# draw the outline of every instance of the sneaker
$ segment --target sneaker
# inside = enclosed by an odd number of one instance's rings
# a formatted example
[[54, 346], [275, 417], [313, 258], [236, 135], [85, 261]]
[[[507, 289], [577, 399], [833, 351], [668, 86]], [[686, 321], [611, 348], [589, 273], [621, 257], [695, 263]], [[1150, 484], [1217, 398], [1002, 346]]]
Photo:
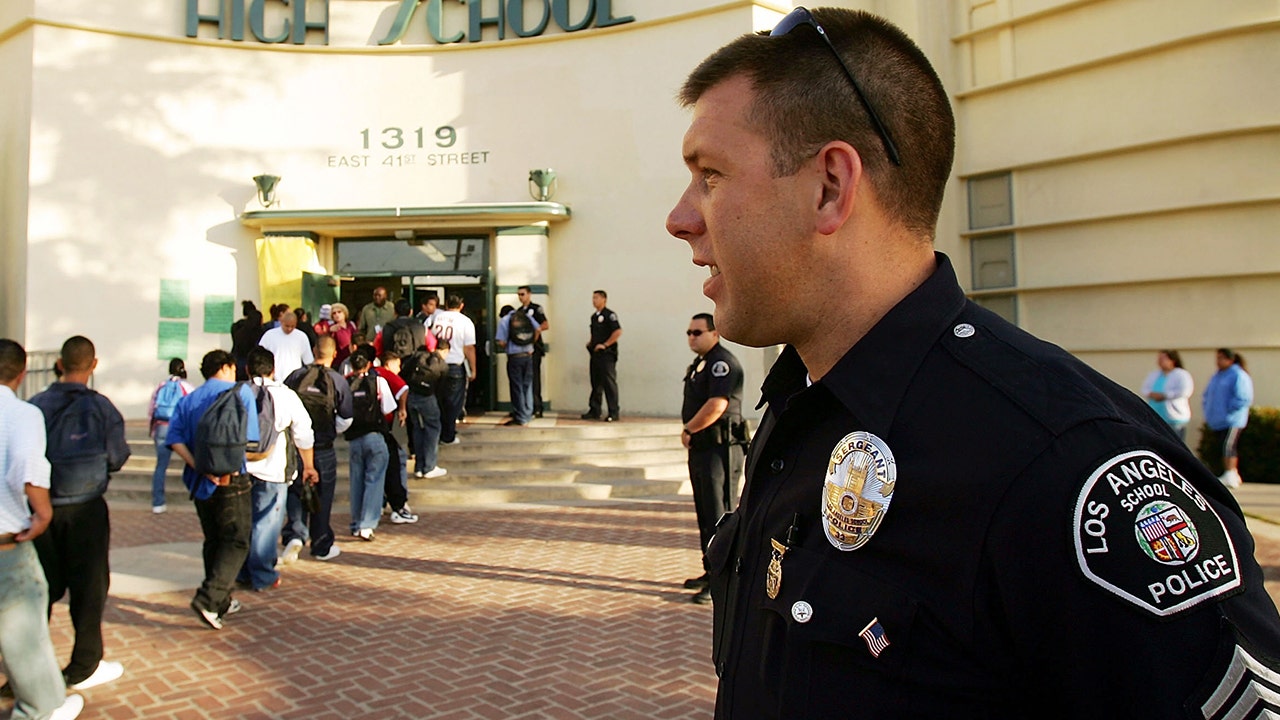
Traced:
[[372, 542], [374, 539], [374, 530], [371, 528], [361, 528], [356, 534], [357, 537], [362, 540], [368, 542]]
[[410, 514], [410, 515], [414, 514], [411, 509], [407, 502], [401, 507], [401, 512], [405, 514]]
[[709, 580], [708, 575], [705, 573], [699, 577], [686, 579], [683, 584], [684, 589], [697, 590], [701, 590], [709, 587]]
[[242, 604], [238, 599], [232, 598], [227, 609], [223, 614], [224, 617], [230, 615], [240, 612], [243, 608]]
[[297, 538], [292, 538], [286, 545], [280, 561], [284, 565], [292, 564], [297, 561], [304, 544], [302, 540]]
[[709, 587], [701, 590], [691, 597], [691, 602], [698, 604], [708, 604], [712, 602], [712, 596]]
[[341, 553], [340, 549], [335, 545], [330, 547], [330, 551], [323, 555], [314, 555], [313, 558], [319, 561], [327, 561], [332, 560], [339, 556]]
[[68, 683], [71, 690], [84, 690], [111, 682], [121, 677], [123, 673], [122, 663], [105, 661], [100, 661], [93, 673], [88, 678], [76, 683]]
[[606, 417], [605, 421], [610, 423], [619, 421], [619, 415], [610, 415]]
[[71, 694], [66, 697], [63, 704], [50, 715], [50, 720], [73, 720], [79, 716], [83, 710], [85, 703], [83, 697], [77, 694]]
[[423, 474], [424, 479], [433, 479], [445, 476], [448, 471], [444, 468], [438, 466]]
[[442, 445], [456, 445], [461, 444], [461, 438], [455, 437], [452, 441], [446, 442], [441, 441], [439, 444]]
[[162, 504], [153, 506], [151, 512], [156, 515], [160, 514], [164, 514], [167, 510], [167, 505]]
[[392, 512], [390, 517], [392, 524], [412, 524], [418, 522], [419, 517], [409, 512], [407, 506], [404, 509], [398, 510]]
[[1218, 477], [1221, 483], [1229, 488], [1239, 488], [1243, 483], [1242, 479], [1237, 470], [1234, 469], [1228, 470]]
[[414, 477], [420, 479], [424, 478], [426, 475], [426, 473], [422, 471], [415, 471], [414, 473]]
[[224, 627], [221, 618], [214, 612], [200, 608], [193, 600], [190, 607], [203, 622], [211, 628], [215, 630], [220, 630]]

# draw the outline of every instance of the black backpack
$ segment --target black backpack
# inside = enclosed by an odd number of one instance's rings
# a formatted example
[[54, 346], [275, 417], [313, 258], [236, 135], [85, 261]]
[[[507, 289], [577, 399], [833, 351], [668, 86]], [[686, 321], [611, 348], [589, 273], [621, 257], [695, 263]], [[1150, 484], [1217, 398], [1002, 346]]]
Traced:
[[274, 446], [279, 434], [275, 426], [275, 410], [274, 399], [266, 387], [254, 383], [252, 387], [257, 405], [259, 425], [259, 441], [255, 443], [248, 443], [246, 449], [250, 452], [268, 454]]
[[298, 395], [312, 422], [314, 428], [333, 428], [336, 404], [336, 389], [327, 368], [317, 364], [312, 364], [295, 384], [289, 385]]
[[349, 441], [373, 432], [380, 432], [386, 429], [385, 419], [380, 406], [377, 380], [379, 375], [370, 367], [367, 373], [350, 378], [353, 414], [351, 427], [344, 433], [344, 437]]
[[247, 411], [239, 397], [241, 382], [220, 394], [208, 408], [197, 423], [194, 442], [195, 471], [202, 475], [222, 476], [241, 472], [243, 466], [247, 444]]
[[390, 348], [386, 346], [387, 340], [384, 333], [384, 349], [389, 349], [399, 357], [406, 358], [415, 352], [415, 341], [414, 334], [408, 324], [396, 321], [391, 326], [393, 331], [390, 337]]
[[510, 314], [508, 333], [508, 345], [515, 345], [526, 346], [532, 344], [536, 334], [536, 330], [532, 320], [523, 309], [517, 309]]
[[46, 418], [47, 435], [46, 456], [52, 466], [50, 479], [51, 493], [56, 497], [79, 496], [96, 490], [95, 486], [101, 486], [104, 491], [109, 476], [107, 444], [107, 421], [97, 406], [95, 390], [87, 389], [75, 393], [66, 406]]
[[433, 395], [439, 387], [442, 380], [447, 374], [448, 370], [447, 362], [436, 353], [421, 348], [403, 360], [400, 375], [405, 381], [412, 393], [419, 395]]

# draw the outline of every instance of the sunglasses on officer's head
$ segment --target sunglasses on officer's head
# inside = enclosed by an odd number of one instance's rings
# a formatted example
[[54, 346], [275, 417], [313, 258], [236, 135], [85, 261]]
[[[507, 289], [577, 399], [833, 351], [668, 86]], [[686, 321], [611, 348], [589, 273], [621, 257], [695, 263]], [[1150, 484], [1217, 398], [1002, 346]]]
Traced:
[[702, 335], [706, 331], [699, 329], [691, 329], [686, 331], [687, 336], [692, 337], [698, 337]]
[[863, 93], [853, 74], [845, 63], [829, 38], [825, 30], [813, 17], [809, 10], [803, 7], [797, 7], [784, 17], [770, 33], [770, 37], [782, 37], [798, 27], [806, 25], [814, 28], [835, 57], [867, 112], [873, 126], [881, 138], [887, 155], [894, 165], [901, 166], [900, 158], [896, 147], [883, 123]]

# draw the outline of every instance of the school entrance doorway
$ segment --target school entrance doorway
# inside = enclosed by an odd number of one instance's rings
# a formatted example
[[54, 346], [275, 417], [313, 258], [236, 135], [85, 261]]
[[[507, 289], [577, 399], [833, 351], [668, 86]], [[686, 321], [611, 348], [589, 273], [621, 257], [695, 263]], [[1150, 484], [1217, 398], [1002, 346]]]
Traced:
[[418, 311], [421, 300], [433, 295], [438, 298], [440, 308], [444, 309], [450, 295], [462, 298], [464, 314], [476, 325], [476, 381], [468, 386], [467, 412], [478, 414], [493, 409], [496, 399], [493, 365], [490, 355], [491, 318], [493, 299], [489, 252], [489, 236], [416, 237], [407, 239], [388, 237], [344, 238], [335, 242], [335, 263], [339, 282], [338, 295], [350, 309], [354, 320], [359, 317], [360, 309], [373, 300], [374, 289], [384, 287], [391, 303], [401, 299], [409, 300], [413, 313]]
[[[260, 233], [256, 250], [261, 299], [280, 297], [293, 304], [301, 294], [303, 306], [316, 312], [321, 305], [342, 299], [355, 318], [379, 285], [387, 288], [390, 299], [408, 298], [417, 310], [417, 299], [433, 291], [443, 300], [455, 293], [465, 302], [464, 312], [476, 325], [477, 382], [469, 390], [468, 407], [484, 412], [507, 401], [505, 384], [494, 380], [503, 375], [504, 359], [492, 353], [497, 305], [514, 302], [517, 286], [532, 286], [535, 302], [547, 303], [549, 239], [552, 225], [570, 220], [571, 210], [563, 204], [547, 201], [525, 202], [465, 203], [438, 206], [337, 209], [277, 209], [245, 210], [240, 222]], [[544, 389], [548, 409], [552, 400]]]

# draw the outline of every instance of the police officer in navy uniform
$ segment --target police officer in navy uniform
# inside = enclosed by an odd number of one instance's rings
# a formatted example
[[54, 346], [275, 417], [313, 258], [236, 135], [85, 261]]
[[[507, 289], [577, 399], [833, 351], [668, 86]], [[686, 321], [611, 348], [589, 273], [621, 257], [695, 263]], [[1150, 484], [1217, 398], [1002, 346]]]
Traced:
[[875, 16], [850, 10], [796, 8], [769, 34], [745, 35], [713, 54], [688, 77], [679, 97], [693, 112], [681, 151], [693, 178], [667, 219], [668, 232], [690, 243], [694, 264], [710, 268], [702, 291], [716, 303], [716, 323], [723, 337], [750, 346], [787, 345], [762, 386], [765, 413], [747, 459], [747, 477], [739, 509], [719, 524], [706, 553], [714, 599], [713, 660], [720, 679], [716, 718], [1252, 718], [1277, 712], [1280, 626], [1238, 504], [1143, 401], [1060, 350], [966, 300], [947, 256], [933, 252], [934, 231], [954, 152], [954, 122], [947, 93], [922, 53], [900, 30]]
[[[707, 312], [693, 315], [686, 333], [689, 347], [697, 354], [685, 374], [682, 413], [682, 443], [688, 451], [688, 466], [701, 542], [704, 549], [714, 535], [716, 522], [736, 505], [738, 481], [742, 472], [744, 436], [741, 413], [743, 382], [742, 368], [735, 356], [720, 343], [713, 316]], [[685, 588], [697, 590], [691, 600], [700, 604], [711, 602], [708, 577], [705, 571], [702, 576], [685, 580]]]
[[544, 309], [540, 304], [532, 303], [531, 286], [523, 285], [518, 288], [517, 295], [521, 305], [519, 311], [524, 312], [528, 315], [536, 330], [535, 339], [533, 345], [532, 366], [533, 382], [533, 417], [542, 419], [544, 412], [544, 402], [542, 396], [542, 386], [541, 371], [542, 359], [546, 353], [546, 345], [542, 335], [549, 329], [549, 322]]
[[602, 395], [607, 403], [608, 415], [604, 419], [610, 422], [619, 420], [619, 410], [616, 366], [618, 355], [618, 343], [622, 330], [616, 314], [607, 307], [607, 293], [603, 290], [594, 290], [592, 299], [593, 309], [590, 325], [590, 338], [586, 346], [590, 356], [590, 371], [591, 391], [588, 411], [582, 415], [582, 419], [602, 419]]

